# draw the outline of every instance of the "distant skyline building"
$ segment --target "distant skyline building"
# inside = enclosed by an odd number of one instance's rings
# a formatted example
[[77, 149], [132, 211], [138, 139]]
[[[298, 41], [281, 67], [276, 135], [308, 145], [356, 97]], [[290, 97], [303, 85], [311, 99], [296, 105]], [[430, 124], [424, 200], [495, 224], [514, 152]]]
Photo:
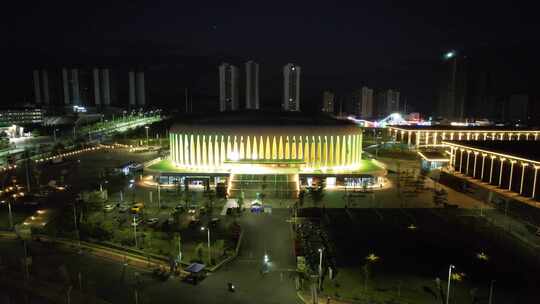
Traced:
[[334, 113], [335, 109], [335, 94], [331, 91], [324, 91], [323, 94], [323, 104], [322, 111], [328, 113]]
[[379, 92], [377, 95], [377, 104], [378, 112], [377, 110], [379, 116], [386, 116], [391, 114], [395, 112], [399, 112], [400, 108], [400, 92], [396, 90], [389, 89]]
[[79, 80], [79, 70], [76, 68], [72, 68], [69, 73], [70, 77], [69, 79], [69, 83], [71, 90], [70, 100], [70, 104], [75, 105], [81, 105], [80, 91]]
[[145, 77], [144, 72], [140, 71], [136, 73], [136, 88], [137, 104], [140, 106], [145, 106], [146, 104], [146, 98], [145, 81]]
[[219, 103], [221, 112], [228, 111], [234, 111], [238, 110], [238, 70], [235, 66], [228, 63], [222, 63], [219, 67], [219, 88], [220, 92]]
[[356, 109], [355, 114], [362, 118], [369, 118], [374, 117], [373, 104], [373, 89], [364, 86], [359, 90], [355, 91], [353, 95], [353, 99], [354, 105]]
[[95, 106], [98, 107], [102, 106], [105, 107], [109, 107], [111, 103], [110, 77], [110, 73], [109, 69], [105, 68], [106, 69], [92, 68], [93, 90], [93, 101]]
[[129, 100], [129, 106], [131, 107], [135, 107], [136, 105], [136, 96], [135, 89], [136, 91], [135, 80], [135, 72], [133, 71], [129, 71], [128, 74]]
[[33, 72], [34, 94], [35, 102], [36, 105], [42, 105], [40, 104], [49, 105], [50, 103], [50, 92], [48, 75], [48, 71], [44, 69], [40, 70], [35, 69]]
[[246, 75], [246, 109], [254, 109], [258, 110], [260, 108], [259, 97], [259, 64], [251, 60], [245, 63]]
[[291, 63], [289, 63], [283, 67], [284, 89], [284, 93], [282, 107], [283, 111], [300, 111], [300, 85], [301, 67]]

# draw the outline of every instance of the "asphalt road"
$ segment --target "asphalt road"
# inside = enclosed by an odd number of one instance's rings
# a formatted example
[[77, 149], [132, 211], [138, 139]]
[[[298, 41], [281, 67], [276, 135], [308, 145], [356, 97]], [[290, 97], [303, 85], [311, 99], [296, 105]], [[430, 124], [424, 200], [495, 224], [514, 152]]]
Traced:
[[[123, 265], [83, 254], [61, 252], [35, 244], [30, 246], [35, 267], [34, 272], [44, 278], [48, 276], [50, 280], [59, 280], [58, 284], [63, 284], [59, 269], [61, 265], [65, 265], [76, 287], [78, 285], [77, 273], [81, 272], [83, 289], [90, 293], [94, 293], [99, 297], [112, 303], [135, 303], [135, 290], [138, 290], [139, 303], [298, 303], [294, 285], [294, 277], [289, 270], [296, 266], [292, 254], [292, 243], [290, 225], [287, 221], [288, 209], [274, 210], [272, 215], [264, 214], [260, 215], [246, 214], [239, 220], [245, 229], [241, 253], [235, 260], [215, 273], [210, 275], [196, 286], [173, 279], [163, 282], [158, 281], [149, 274], [144, 273], [136, 277], [137, 270]], [[14, 256], [22, 254], [20, 242], [1, 240], [0, 251], [3, 256]], [[270, 256], [271, 273], [261, 275], [262, 262], [265, 252]], [[234, 293], [228, 292], [227, 282], [233, 283], [237, 289]], [[141, 283], [136, 287], [137, 280]]]

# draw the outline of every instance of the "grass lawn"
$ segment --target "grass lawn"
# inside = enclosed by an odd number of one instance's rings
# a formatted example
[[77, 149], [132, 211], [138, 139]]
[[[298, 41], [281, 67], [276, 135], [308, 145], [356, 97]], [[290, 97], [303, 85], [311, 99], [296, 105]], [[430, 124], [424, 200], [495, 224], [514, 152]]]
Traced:
[[[394, 300], [398, 303], [430, 304], [435, 302], [434, 296], [424, 291], [423, 288], [425, 286], [438, 293], [438, 289], [434, 280], [405, 274], [401, 275], [386, 274], [377, 274], [376, 268], [371, 270], [370, 276], [367, 281], [367, 290], [366, 287], [365, 273], [361, 267], [351, 268], [341, 268], [335, 280], [329, 280], [327, 276], [323, 283], [323, 293], [324, 297], [329, 296], [335, 298], [340, 298], [348, 300], [362, 300], [367, 299], [382, 302]], [[456, 291], [461, 299], [466, 298], [467, 289], [459, 287], [454, 289], [452, 296], [456, 296]], [[445, 282], [441, 281], [442, 285], [446, 286]]]
[[[472, 292], [479, 298], [486, 299], [489, 292], [489, 284], [492, 279], [497, 281], [497, 299], [502, 303], [528, 303], [528, 299], [536, 297], [537, 281], [531, 274], [538, 270], [537, 266], [525, 251], [519, 252], [515, 249], [508, 251], [512, 244], [492, 231], [491, 226], [484, 227], [476, 218], [464, 217], [457, 211], [436, 212], [425, 209], [410, 209], [404, 210], [386, 208], [377, 210], [365, 209], [350, 209], [346, 212], [338, 209], [326, 209], [323, 228], [327, 233], [330, 244], [326, 251], [326, 263], [333, 263], [338, 271], [333, 282], [326, 277], [323, 288], [326, 295], [351, 300], [371, 299], [381, 302], [387, 302], [393, 299], [398, 303], [437, 303], [433, 292], [440, 298], [440, 293], [436, 283], [438, 277], [446, 292], [446, 281], [449, 264], [457, 265], [454, 272], [462, 274], [462, 281], [453, 281], [451, 291], [452, 303], [472, 303]], [[367, 285], [365, 290], [365, 273], [363, 269], [367, 256], [373, 253], [381, 258], [369, 267]], [[477, 258], [478, 252], [485, 252], [489, 257], [488, 262]], [[417, 230], [410, 230], [407, 225], [413, 220]], [[521, 261], [518, 266], [516, 260]]]

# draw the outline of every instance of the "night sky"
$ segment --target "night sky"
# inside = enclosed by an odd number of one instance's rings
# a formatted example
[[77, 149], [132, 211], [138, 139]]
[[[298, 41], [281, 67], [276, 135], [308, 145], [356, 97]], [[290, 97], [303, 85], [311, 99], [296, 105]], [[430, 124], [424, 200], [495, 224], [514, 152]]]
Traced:
[[261, 64], [261, 92], [263, 101], [281, 99], [281, 66], [288, 62], [293, 62], [302, 66], [302, 99], [306, 104], [320, 102], [323, 89], [332, 89], [342, 94], [365, 85], [378, 89], [397, 88], [415, 109], [427, 112], [432, 111], [435, 86], [433, 73], [444, 51], [452, 48], [464, 53], [495, 52], [500, 49], [516, 48], [521, 49], [530, 44], [537, 45], [539, 28], [536, 9], [510, 1], [500, 6], [491, 1], [448, 1], [358, 1], [337, 4], [332, 1], [267, 1], [265, 5], [257, 1], [238, 2], [224, 1], [209, 3], [202, 1], [134, 1], [127, 3], [120, 1], [18, 1], [17, 7], [3, 10], [2, 38], [6, 43], [1, 47], [8, 61], [3, 68], [2, 83], [6, 84], [4, 97], [14, 101], [31, 100], [31, 70], [33, 66], [41, 66], [84, 63], [114, 64], [119, 62], [148, 65], [156, 69], [164, 65], [182, 65], [191, 62], [206, 62], [201, 67], [200, 75], [193, 71], [176, 79], [165, 80], [180, 86], [198, 86], [199, 93], [211, 96], [217, 91], [217, 83], [204, 75], [217, 73], [217, 64], [225, 60], [240, 65], [251, 58]]

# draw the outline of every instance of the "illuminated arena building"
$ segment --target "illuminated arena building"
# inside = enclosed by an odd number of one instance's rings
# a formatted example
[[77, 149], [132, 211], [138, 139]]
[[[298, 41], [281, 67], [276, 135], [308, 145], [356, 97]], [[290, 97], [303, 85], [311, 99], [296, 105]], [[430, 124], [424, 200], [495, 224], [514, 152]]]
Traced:
[[243, 112], [222, 113], [209, 117], [196, 117], [174, 124], [169, 131], [170, 149], [170, 158], [148, 167], [147, 171], [159, 177], [163, 184], [180, 183], [187, 184], [191, 181], [207, 181], [206, 185], [210, 186], [222, 183], [228, 185], [228, 191], [234, 194], [237, 189], [249, 194], [250, 189], [257, 191], [263, 184], [272, 182], [272, 188], [279, 182], [278, 192], [293, 194], [302, 186], [311, 186], [325, 181], [327, 187], [344, 186], [376, 186], [387, 172], [371, 160], [362, 160], [362, 130], [351, 122], [318, 115], [307, 117], [299, 113], [273, 113], [249, 111]]

